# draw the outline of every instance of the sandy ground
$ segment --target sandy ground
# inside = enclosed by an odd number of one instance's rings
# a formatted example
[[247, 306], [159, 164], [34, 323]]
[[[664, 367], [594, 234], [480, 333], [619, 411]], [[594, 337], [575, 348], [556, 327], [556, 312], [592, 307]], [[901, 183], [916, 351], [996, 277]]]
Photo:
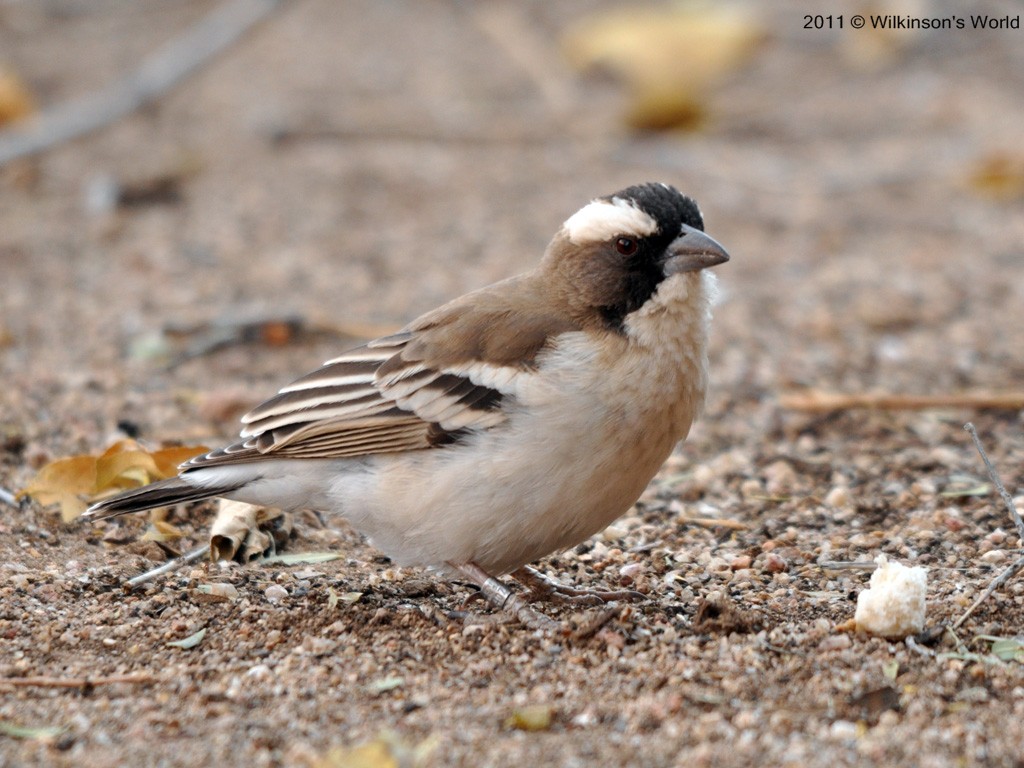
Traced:
[[[712, 340], [713, 387], [705, 416], [634, 510], [598, 538], [540, 564], [550, 574], [580, 586], [627, 585], [649, 594], [588, 638], [543, 637], [519, 625], [467, 625], [444, 616], [463, 607], [470, 590], [393, 568], [340, 521], [301, 516], [288, 551], [339, 550], [342, 559], [314, 565], [195, 566], [125, 595], [120, 583], [166, 558], [156, 545], [140, 540], [145, 521], [66, 526], [51, 509], [0, 504], [0, 677], [64, 680], [134, 675], [135, 682], [66, 688], [0, 683], [0, 725], [63, 727], [52, 739], [0, 738], [0, 765], [312, 765], [339, 749], [390, 738], [422, 765], [1022, 765], [1024, 664], [998, 662], [978, 635], [1019, 638], [1024, 632], [1024, 580], [1018, 578], [989, 599], [955, 636], [940, 631], [975, 599], [1021, 545], [961, 425], [973, 419], [1011, 493], [1024, 494], [1024, 412], [1009, 410], [844, 411], [824, 415], [793, 412], [780, 399], [794, 389], [948, 395], [1024, 388], [1024, 215], [1020, 190], [994, 197], [969, 179], [986, 157], [1020, 164], [1024, 118], [1024, 30], [919, 32], [883, 56], [867, 54], [853, 30], [804, 30], [801, 3], [774, 3], [761, 19], [768, 35], [751, 64], [722, 79], [706, 102], [710, 120], [698, 133], [633, 136], [621, 127], [625, 96], [615, 83], [573, 75], [557, 53], [560, 33], [596, 4], [293, 0], [251, 34], [155, 104], [93, 135], [0, 170], [0, 487], [21, 489], [47, 459], [101, 450], [130, 428], [151, 446], [175, 440], [216, 444], [233, 436], [235, 414], [345, 345], [338, 337], [301, 337], [288, 346], [238, 345], [168, 369], [143, 351], [165, 325], [296, 314], [315, 324], [397, 326], [449, 297], [532, 266], [559, 223], [587, 199], [642, 180], [669, 180], [701, 201], [709, 232], [730, 249]], [[0, 2], [0, 57], [48, 105], [103, 86], [216, 6], [211, 2]], [[906, 644], [842, 632], [868, 574], [823, 567], [827, 561], [867, 561], [880, 553], [930, 570], [928, 636]], [[110, 178], [129, 185], [185, 170], [178, 201], [96, 211], [97, 192]], [[547, 706], [552, 722], [536, 733], [512, 728], [507, 719], [526, 704]], [[188, 533], [182, 551], [203, 542], [209, 506], [173, 518]], [[166, 645], [204, 627], [207, 636], [191, 651]], [[239, 596], [217, 600], [200, 586], [230, 582]], [[1021, 12], [1014, 2], [977, 3], [998, 16]], [[543, 606], [568, 624], [588, 619], [567, 607]], [[933, 1], [928, 16], [955, 14], [958, 3]]]

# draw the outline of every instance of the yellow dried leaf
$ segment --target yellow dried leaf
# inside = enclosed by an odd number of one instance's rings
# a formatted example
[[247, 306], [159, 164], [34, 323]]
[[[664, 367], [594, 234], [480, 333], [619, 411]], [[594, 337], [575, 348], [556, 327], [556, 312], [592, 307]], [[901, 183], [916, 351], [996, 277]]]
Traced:
[[0, 125], [15, 121], [30, 116], [36, 109], [33, 97], [24, 83], [17, 75], [10, 71], [0, 69]]
[[548, 730], [551, 726], [553, 721], [554, 708], [550, 705], [540, 704], [538, 705], [530, 705], [514, 709], [505, 722], [506, 727], [532, 732]]
[[204, 446], [175, 446], [154, 451], [150, 455], [156, 466], [156, 479], [164, 479], [178, 475], [178, 468], [181, 464], [198, 455], [207, 453], [209, 449]]
[[708, 120], [708, 113], [703, 98], [692, 92], [681, 89], [659, 89], [649, 88], [636, 93], [624, 119], [627, 125], [633, 129], [659, 131], [678, 129], [689, 131], [699, 130]]
[[975, 194], [991, 199], [1004, 201], [1024, 198], [1024, 154], [1007, 152], [992, 152], [978, 159], [968, 175], [968, 185]]
[[407, 742], [396, 734], [386, 731], [372, 741], [349, 748], [335, 748], [331, 750], [313, 764], [314, 768], [417, 768], [427, 763], [440, 742], [435, 735], [416, 743]]
[[87, 509], [87, 504], [78, 496], [71, 494], [63, 494], [60, 498], [61, 515], [63, 522], [67, 523], [76, 519]]
[[44, 506], [60, 503], [63, 519], [68, 522], [79, 516], [87, 506], [84, 500], [121, 489], [138, 487], [174, 474], [167, 471], [167, 467], [177, 465], [179, 458], [183, 460], [208, 450], [201, 446], [177, 447], [148, 452], [132, 440], [120, 440], [109, 447], [99, 456], [81, 455], [58, 459], [44, 466], [27, 486], [18, 493], [19, 497], [30, 496]]
[[315, 768], [400, 768], [400, 763], [397, 755], [392, 752], [390, 745], [382, 741], [374, 741], [369, 743], [347, 749], [341, 748], [331, 750], [322, 758], [315, 763]]
[[632, 127], [641, 129], [694, 128], [703, 121], [708, 92], [723, 76], [740, 68], [752, 55], [765, 33], [747, 6], [697, 3], [663, 8], [619, 8], [583, 20], [567, 32], [563, 40], [563, 49], [570, 64], [580, 71], [602, 70], [623, 81], [630, 92], [632, 103], [626, 119]]
[[143, 540], [162, 542], [171, 541], [182, 537], [185, 534], [179, 529], [171, 524], [161, 520], [154, 520], [142, 537]]
[[134, 439], [126, 438], [113, 443], [105, 449], [99, 458], [106, 458], [127, 451], [140, 450], [139, 444]]
[[112, 452], [108, 451], [97, 460], [96, 483], [96, 493], [108, 490], [138, 487], [156, 479], [157, 470], [152, 458], [148, 453], [142, 450], [126, 449]]
[[20, 491], [19, 496], [29, 495], [45, 506], [63, 501], [63, 497], [94, 493], [96, 484], [96, 458], [84, 455], [58, 459], [42, 467], [30, 484]]

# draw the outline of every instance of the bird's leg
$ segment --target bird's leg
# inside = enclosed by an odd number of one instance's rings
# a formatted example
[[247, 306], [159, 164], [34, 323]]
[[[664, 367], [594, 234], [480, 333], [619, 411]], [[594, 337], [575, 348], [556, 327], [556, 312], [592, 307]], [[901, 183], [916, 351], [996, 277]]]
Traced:
[[561, 584], [529, 566], [522, 566], [511, 573], [512, 577], [529, 588], [531, 593], [539, 599], [545, 599], [557, 602], [569, 602], [587, 605], [598, 605], [617, 600], [633, 601], [646, 599], [646, 595], [632, 590], [605, 591], [599, 590], [583, 590]]
[[489, 574], [474, 562], [457, 564], [449, 562], [449, 566], [479, 588], [482, 595], [495, 607], [514, 616], [524, 624], [532, 628], [547, 631], [556, 631], [561, 628], [557, 622], [533, 609], [526, 600], [512, 592], [505, 584]]

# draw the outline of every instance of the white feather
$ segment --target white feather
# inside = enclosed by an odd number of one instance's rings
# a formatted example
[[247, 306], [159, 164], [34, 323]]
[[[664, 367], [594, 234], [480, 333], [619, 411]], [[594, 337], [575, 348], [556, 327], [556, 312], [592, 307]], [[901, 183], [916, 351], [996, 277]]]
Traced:
[[610, 200], [595, 200], [582, 208], [566, 220], [563, 226], [571, 242], [578, 245], [589, 243], [607, 241], [618, 236], [646, 237], [658, 231], [658, 224], [652, 217], [625, 199], [615, 197]]

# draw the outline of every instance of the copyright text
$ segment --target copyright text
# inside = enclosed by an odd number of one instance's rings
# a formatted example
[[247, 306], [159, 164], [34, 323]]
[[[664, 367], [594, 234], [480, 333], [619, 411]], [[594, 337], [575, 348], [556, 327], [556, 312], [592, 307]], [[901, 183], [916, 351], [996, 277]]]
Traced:
[[975, 29], [1010, 29], [1017, 30], [1021, 28], [1020, 15], [1013, 16], [1009, 15], [1001, 16], [978, 15], [934, 17], [921, 17], [906, 15], [863, 15], [857, 14], [849, 16], [841, 15], [815, 15], [807, 14], [803, 16], [803, 29], [843, 29], [849, 27], [854, 29], [899, 30], [922, 30], [939, 29], [952, 30]]

